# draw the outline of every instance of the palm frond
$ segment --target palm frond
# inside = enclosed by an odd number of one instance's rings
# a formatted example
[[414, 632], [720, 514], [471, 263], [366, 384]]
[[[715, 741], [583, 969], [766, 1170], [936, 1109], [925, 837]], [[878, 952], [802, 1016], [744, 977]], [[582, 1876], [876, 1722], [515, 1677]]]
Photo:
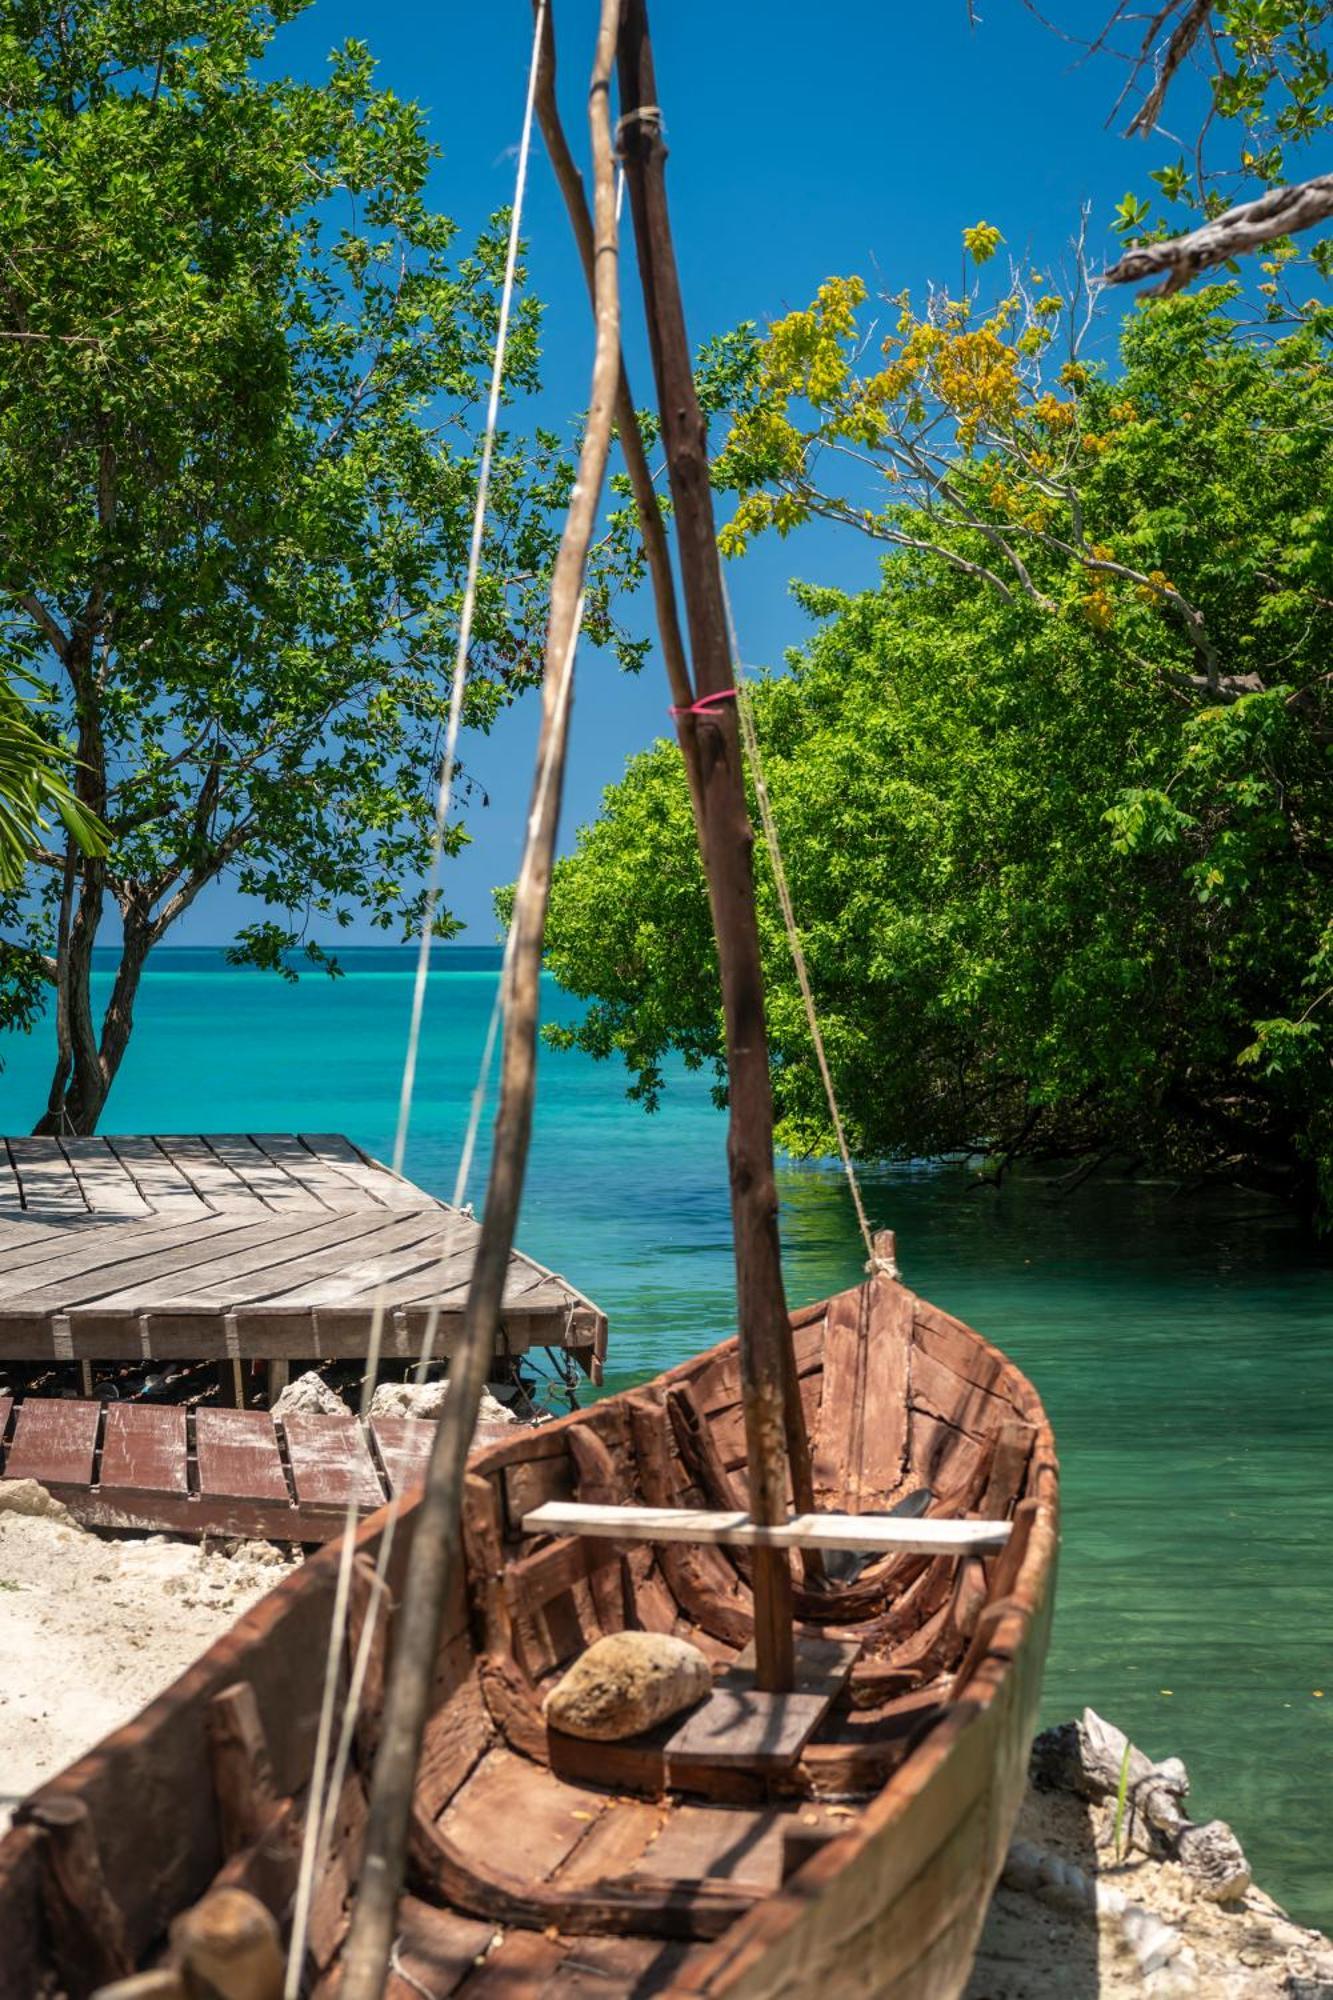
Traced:
[[46, 736], [34, 722], [29, 702], [12, 684], [0, 683], [0, 891], [11, 892], [20, 887], [39, 837], [51, 824], [51, 815], [59, 818], [84, 854], [103, 855], [108, 851], [108, 833], [97, 815], [78, 799], [65, 773], [72, 760], [69, 750]]

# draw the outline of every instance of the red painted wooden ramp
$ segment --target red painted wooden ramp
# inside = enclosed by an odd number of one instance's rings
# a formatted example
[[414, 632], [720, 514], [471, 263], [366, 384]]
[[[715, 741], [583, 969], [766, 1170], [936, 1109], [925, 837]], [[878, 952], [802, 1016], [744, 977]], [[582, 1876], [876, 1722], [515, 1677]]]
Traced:
[[[365, 1427], [355, 1415], [294, 1415], [278, 1419], [266, 1411], [204, 1407], [191, 1411], [172, 1406], [70, 1399], [14, 1398], [0, 1395], [0, 1479], [35, 1479], [47, 1488], [84, 1524], [96, 1527], [318, 1542], [339, 1533], [352, 1498], [365, 1513], [421, 1483], [434, 1434], [434, 1422], [378, 1417]], [[479, 1424], [474, 1449], [491, 1442], [511, 1427], [492, 1422]]]

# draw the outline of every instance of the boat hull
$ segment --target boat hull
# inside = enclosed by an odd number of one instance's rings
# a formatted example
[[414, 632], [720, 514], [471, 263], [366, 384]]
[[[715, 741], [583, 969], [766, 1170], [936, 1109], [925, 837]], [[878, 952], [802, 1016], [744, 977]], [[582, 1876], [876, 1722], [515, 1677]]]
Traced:
[[[471, 1462], [464, 1512], [464, 1573], [447, 1610], [414, 1817], [411, 1877], [391, 1997], [672, 1993], [770, 2000], [805, 1994], [947, 1999], [962, 1991], [1021, 1797], [1047, 1647], [1055, 1578], [1058, 1484], [1053, 1438], [1035, 1391], [1009, 1360], [960, 1323], [881, 1276], [793, 1317], [820, 1506], [870, 1513], [928, 1484], [936, 1511], [1013, 1520], [1010, 1543], [998, 1558], [890, 1558], [828, 1591], [797, 1585], [806, 1635], [858, 1642], [849, 1684], [804, 1751], [779, 1770], [734, 1757], [678, 1769], [664, 1732], [627, 1744], [584, 1744], [546, 1730], [541, 1695], [592, 1637], [631, 1624], [690, 1635], [733, 1678], [752, 1626], [744, 1555], [684, 1545], [633, 1550], [522, 1533], [522, 1516], [545, 1498], [705, 1506], [744, 1503], [738, 1358], [732, 1341], [636, 1390], [486, 1449]], [[153, 1961], [174, 1919], [220, 1879], [250, 1887], [282, 1917], [290, 1900], [338, 1563], [332, 1548], [295, 1572], [138, 1717], [30, 1799], [0, 1849], [0, 2000], [90, 1993], [108, 1975]], [[371, 1634], [365, 1706], [331, 1860], [321, 1876], [311, 1927], [310, 1992], [332, 1997], [360, 1853], [365, 1791], [393, 1629]], [[386, 1519], [378, 1515], [360, 1530], [352, 1645], [371, 1612], [370, 1575]], [[104, 1921], [81, 1924], [67, 1894], [72, 1854], [85, 1872]], [[415, 1513], [405, 1508], [388, 1574], [391, 1597], [400, 1587]]]

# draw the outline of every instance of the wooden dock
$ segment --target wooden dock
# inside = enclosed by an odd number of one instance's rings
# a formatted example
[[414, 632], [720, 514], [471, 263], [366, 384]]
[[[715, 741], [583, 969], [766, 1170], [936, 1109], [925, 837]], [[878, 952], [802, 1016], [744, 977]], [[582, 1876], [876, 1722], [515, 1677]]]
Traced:
[[[104, 1529], [183, 1533], [315, 1543], [341, 1532], [349, 1500], [368, 1513], [420, 1482], [436, 1430], [432, 1421], [377, 1416], [364, 1425], [353, 1415], [292, 1414], [275, 1419], [268, 1411], [155, 1405], [0, 1395], [0, 1480], [35, 1479], [65, 1504], [81, 1524]], [[482, 1420], [473, 1449], [514, 1434], [515, 1424]]]
[[[374, 1315], [382, 1314], [382, 1352], [390, 1360], [414, 1360], [434, 1319], [434, 1353], [446, 1357], [458, 1339], [480, 1224], [385, 1168], [343, 1135], [305, 1133], [0, 1139], [0, 1363], [259, 1360], [278, 1366], [366, 1356]], [[504, 1358], [538, 1346], [566, 1349], [594, 1380], [600, 1380], [607, 1332], [605, 1315], [561, 1277], [515, 1251], [511, 1256], [496, 1350]]]

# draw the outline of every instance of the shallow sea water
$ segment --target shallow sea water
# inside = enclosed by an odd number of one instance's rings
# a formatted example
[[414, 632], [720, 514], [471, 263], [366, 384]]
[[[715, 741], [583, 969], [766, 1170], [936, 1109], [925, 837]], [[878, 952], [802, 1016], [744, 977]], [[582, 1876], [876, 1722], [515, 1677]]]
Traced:
[[[1264, 1885], [1302, 1919], [1333, 1928], [1333, 1277], [1328, 1260], [1287, 1222], [1244, 1198], [1199, 1204], [1157, 1187], [1086, 1188], [1062, 1204], [1038, 1181], [977, 1193], [962, 1168], [885, 1169], [866, 1176], [873, 1223], [895, 1228], [906, 1281], [1001, 1344], [1035, 1380], [1053, 1421], [1063, 1467], [1064, 1544], [1044, 1711], [1051, 1721], [1091, 1703], [1155, 1755], [1180, 1754], [1192, 1771], [1195, 1814], [1232, 1820]], [[522, 1247], [592, 1295], [611, 1315], [610, 1388], [637, 1382], [732, 1330], [723, 1122], [702, 1076], [674, 1078], [655, 1118], [626, 1102], [619, 1070], [551, 1050], [544, 1054]], [[107, 1130], [342, 1130], [383, 1157], [389, 1151], [410, 996], [410, 963], [398, 952], [351, 952], [344, 980], [305, 976], [297, 987], [225, 966], [214, 951], [162, 952], [137, 1006], [135, 1039], [104, 1123]], [[497, 973], [494, 952], [443, 950], [431, 979], [408, 1172], [435, 1192], [449, 1195]], [[781, 1173], [787, 1282], [794, 1303], [852, 1283], [860, 1252], [846, 1190], [831, 1167], [787, 1164]], [[48, 1044], [1, 1042], [0, 1130], [28, 1130], [45, 1095]], [[468, 1193], [479, 1201], [486, 1165], [484, 1143]], [[552, 1015], [572, 1004], [550, 987]]]

